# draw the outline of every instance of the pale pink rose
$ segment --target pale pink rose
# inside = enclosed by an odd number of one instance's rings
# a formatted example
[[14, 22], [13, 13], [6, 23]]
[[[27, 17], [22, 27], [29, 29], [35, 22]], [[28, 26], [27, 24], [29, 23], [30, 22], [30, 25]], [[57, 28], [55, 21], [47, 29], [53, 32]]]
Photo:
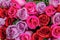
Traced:
[[14, 0], [17, 2], [22, 6], [26, 4], [26, 1], [24, 0]]
[[14, 39], [19, 36], [20, 32], [19, 34], [18, 28], [14, 25], [12, 25], [8, 26], [8, 28], [6, 30], [6, 38], [9, 39]]
[[49, 4], [55, 6], [53, 7], [57, 7], [60, 3], [60, 0], [49, 0]]

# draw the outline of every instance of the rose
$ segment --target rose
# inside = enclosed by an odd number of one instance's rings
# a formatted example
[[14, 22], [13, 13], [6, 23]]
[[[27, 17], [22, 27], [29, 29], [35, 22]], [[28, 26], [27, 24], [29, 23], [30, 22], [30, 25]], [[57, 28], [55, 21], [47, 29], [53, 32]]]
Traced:
[[37, 34], [42, 37], [44, 38], [48, 38], [51, 37], [51, 28], [48, 27], [48, 26], [45, 26], [41, 27], [38, 31], [37, 29]]
[[56, 12], [60, 12], [60, 6], [59, 4], [56, 10], [58, 11]]
[[46, 6], [44, 2], [39, 2], [36, 7], [37, 10], [40, 14], [43, 13]]
[[55, 24], [57, 25], [53, 25], [52, 28], [52, 36], [56, 38], [60, 38], [60, 34], [59, 30], [60, 32], [60, 28], [59, 24]]
[[9, 8], [10, 6], [11, 0], [3, 0], [2, 3], [2, 5], [1, 6], [5, 8]]
[[27, 9], [25, 8], [21, 8], [23, 9], [19, 9], [16, 14], [18, 18], [22, 20], [26, 20], [28, 16], [27, 11]]
[[5, 24], [5, 22], [6, 18], [2, 19], [4, 18], [0, 18], [0, 26], [6, 25]]
[[49, 16], [45, 15], [46, 14], [41, 14], [39, 17], [39, 23], [40, 27], [42, 25], [47, 25], [48, 24], [50, 20]]
[[5, 21], [5, 26], [9, 27], [7, 26], [11, 25], [12, 25], [12, 24], [14, 20], [14, 19], [7, 17]]
[[42, 36], [41, 38], [37, 33], [34, 33], [31, 38], [31, 40], [43, 40]]
[[31, 32], [27, 32], [29, 31], [26, 32], [22, 34], [20, 34], [20, 40], [31, 40]]
[[50, 16], [51, 18], [52, 14], [53, 16], [56, 11], [55, 8], [51, 5], [50, 5], [46, 7], [45, 10], [46, 15]]
[[37, 13], [36, 10], [36, 4], [33, 2], [28, 2], [29, 3], [26, 3], [25, 7], [27, 10], [29, 15], [30, 14], [36, 14]]
[[59, 0], [49, 0], [49, 4], [55, 6], [53, 7], [57, 7], [59, 3]]
[[17, 25], [12, 25], [8, 26], [8, 28], [6, 30], [7, 39], [13, 39], [17, 37], [18, 35], [19, 37], [19, 32], [17, 27], [15, 26]]
[[20, 21], [16, 23], [16, 25], [20, 33], [24, 33], [25, 29], [26, 31], [27, 26], [26, 22], [22, 21]]
[[5, 17], [3, 11], [2, 7], [1, 9], [0, 7], [0, 17]]
[[8, 14], [10, 18], [16, 18], [17, 9], [13, 8], [15, 7], [10, 7], [8, 11]]
[[26, 4], [26, 1], [24, 0], [14, 0], [17, 2], [22, 6]]
[[20, 40], [20, 37], [19, 36], [14, 39], [15, 40]]
[[60, 24], [60, 13], [55, 13], [55, 14], [52, 18], [53, 25], [54, 24]]
[[10, 5], [17, 9], [20, 9], [21, 7], [19, 3], [15, 0], [12, 0]]
[[32, 29], [36, 29], [37, 26], [39, 26], [39, 21], [38, 17], [34, 16], [29, 16], [26, 21], [27, 23], [29, 28]]

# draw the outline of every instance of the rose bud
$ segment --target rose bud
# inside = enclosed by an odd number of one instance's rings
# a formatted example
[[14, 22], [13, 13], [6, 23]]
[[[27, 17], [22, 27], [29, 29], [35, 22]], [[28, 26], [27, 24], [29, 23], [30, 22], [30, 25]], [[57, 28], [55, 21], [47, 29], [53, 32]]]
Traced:
[[25, 8], [20, 9], [18, 10], [16, 15], [17, 15], [18, 18], [22, 20], [26, 20], [28, 16], [27, 11], [27, 9]]
[[39, 26], [39, 21], [38, 17], [34, 16], [29, 16], [26, 21], [27, 23], [29, 28], [32, 29], [36, 29], [37, 26]]
[[19, 37], [20, 32], [19, 34], [18, 28], [14, 25], [12, 25], [8, 26], [8, 28], [6, 30], [6, 35], [7, 39], [15, 39], [18, 35]]
[[42, 37], [44, 38], [48, 38], [51, 37], [51, 28], [48, 27], [48, 26], [45, 26], [41, 27], [38, 31], [37, 29], [37, 34]]
[[56, 12], [55, 8], [51, 5], [50, 5], [45, 8], [45, 12], [50, 18], [53, 14], [54, 16], [55, 11]]
[[51, 21], [50, 20], [49, 16], [45, 15], [46, 14], [41, 14], [39, 17], [39, 24], [40, 26], [45, 25], [49, 25], [47, 24]]
[[27, 27], [27, 26], [26, 22], [22, 21], [20, 21], [16, 23], [16, 25], [20, 33], [24, 33], [24, 32]]
[[54, 24], [60, 24], [60, 13], [55, 13], [55, 14], [52, 18], [53, 25]]
[[45, 8], [46, 8], [46, 4], [43, 2], [39, 2], [36, 7], [37, 10], [40, 14], [43, 13]]
[[37, 13], [36, 8], [36, 4], [33, 2], [29, 2], [27, 3], [26, 3], [25, 7], [27, 10], [29, 15], [30, 14], [31, 15], [32, 14], [36, 14]]

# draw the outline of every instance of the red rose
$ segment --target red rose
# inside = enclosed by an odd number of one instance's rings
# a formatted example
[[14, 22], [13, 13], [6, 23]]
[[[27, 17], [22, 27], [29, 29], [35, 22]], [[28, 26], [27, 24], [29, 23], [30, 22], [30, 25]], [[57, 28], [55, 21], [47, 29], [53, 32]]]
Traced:
[[60, 5], [58, 5], [57, 10], [57, 12], [60, 12]]
[[11, 18], [16, 18], [17, 9], [13, 7], [10, 7], [8, 11], [8, 16]]
[[41, 38], [37, 33], [34, 33], [32, 36], [31, 40], [43, 40], [42, 36]]
[[39, 17], [40, 26], [41, 25], [47, 25], [49, 23], [50, 19], [47, 15], [43, 14], [42, 13]]
[[13, 23], [14, 19], [7, 17], [5, 24], [7, 26], [11, 25]]
[[41, 37], [46, 38], [50, 37], [51, 33], [51, 29], [47, 26], [45, 26], [41, 27], [38, 31], [37, 29], [37, 35], [38, 33]]
[[2, 30], [2, 34], [1, 38], [2, 40], [6, 39], [6, 27], [4, 25], [1, 30]]
[[0, 17], [4, 17], [3, 9], [1, 7], [0, 10]]

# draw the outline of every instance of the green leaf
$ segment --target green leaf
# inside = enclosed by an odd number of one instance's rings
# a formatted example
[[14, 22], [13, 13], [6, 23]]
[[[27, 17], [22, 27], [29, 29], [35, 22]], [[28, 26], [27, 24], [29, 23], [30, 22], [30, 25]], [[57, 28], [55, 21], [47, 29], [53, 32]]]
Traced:
[[14, 22], [12, 23], [15, 24], [19, 21], [18, 19]]

